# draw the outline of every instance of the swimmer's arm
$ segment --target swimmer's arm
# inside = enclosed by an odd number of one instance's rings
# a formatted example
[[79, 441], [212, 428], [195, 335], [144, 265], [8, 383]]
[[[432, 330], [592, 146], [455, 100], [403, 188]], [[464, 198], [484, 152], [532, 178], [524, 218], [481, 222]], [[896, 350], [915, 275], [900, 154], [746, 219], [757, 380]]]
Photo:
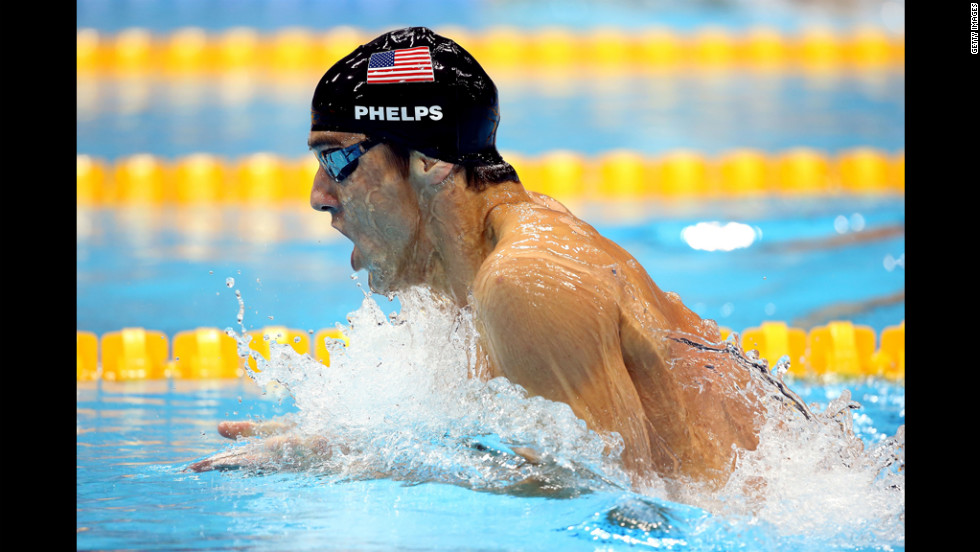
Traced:
[[552, 294], [555, 287], [552, 276], [542, 276], [538, 270], [521, 269], [526, 265], [538, 262], [519, 259], [511, 259], [495, 264], [490, 271], [482, 271], [474, 286], [474, 296], [487, 352], [495, 376], [504, 376], [525, 388], [532, 394], [564, 402], [572, 401], [578, 382], [588, 375], [577, 360], [579, 353], [591, 356], [596, 352], [594, 347], [587, 347], [588, 336], [582, 334], [580, 325], [571, 323], [577, 316], [569, 317], [570, 302]]
[[258, 437], [267, 437], [283, 433], [292, 428], [294, 424], [277, 421], [265, 421], [261, 422], [245, 421], [224, 421], [219, 423], [217, 428], [220, 435], [226, 438], [234, 440], [239, 438]]
[[619, 338], [619, 309], [598, 275], [583, 270], [574, 274], [544, 257], [526, 258], [505, 255], [482, 268], [474, 286], [474, 298], [494, 376], [504, 376], [527, 389], [530, 394], [569, 404], [577, 416], [587, 422], [592, 429], [631, 428], [635, 434], [622, 436], [629, 441], [646, 441], [643, 432], [636, 424], [619, 422], [635, 418], [643, 410], [624, 363]]
[[274, 470], [303, 468], [311, 462], [321, 461], [330, 457], [333, 451], [333, 444], [324, 436], [304, 437], [293, 434], [277, 434], [217, 453], [197, 462], [190, 464], [184, 471], [204, 472], [218, 470], [229, 470], [245, 468]]
[[262, 440], [244, 446], [216, 453], [204, 459], [189, 465], [185, 471], [201, 472], [215, 470], [235, 469], [247, 467], [260, 467], [264, 465], [270, 465], [288, 449], [297, 450], [312, 449], [311, 444], [285, 434], [294, 427], [294, 424], [278, 421], [223, 421], [218, 424], [218, 433], [227, 439], [236, 440], [258, 437]]

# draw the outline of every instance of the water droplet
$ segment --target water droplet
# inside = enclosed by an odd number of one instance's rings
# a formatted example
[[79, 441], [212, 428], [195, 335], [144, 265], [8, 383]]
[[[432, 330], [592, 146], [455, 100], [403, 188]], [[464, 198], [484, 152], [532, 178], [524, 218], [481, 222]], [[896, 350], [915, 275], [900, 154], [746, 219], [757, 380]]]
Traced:
[[900, 257], [896, 258], [889, 254], [886, 255], [883, 261], [884, 268], [889, 272], [893, 271], [897, 268], [901, 268], [904, 269], [904, 252]]
[[237, 321], [241, 327], [243, 321], [244, 315], [244, 309], [245, 309], [240, 290], [235, 289], [236, 298], [239, 304], [239, 310], [237, 316]]
[[772, 369], [771, 372], [780, 378], [789, 370], [791, 362], [789, 355], [782, 355], [778, 360], [776, 364]]
[[863, 216], [859, 213], [855, 213], [851, 215], [849, 221], [849, 225], [852, 230], [859, 232], [863, 230], [865, 226], [865, 220]]
[[227, 278], [226, 279], [226, 287], [230, 288], [234, 287], [235, 281], [233, 277], [229, 277]]

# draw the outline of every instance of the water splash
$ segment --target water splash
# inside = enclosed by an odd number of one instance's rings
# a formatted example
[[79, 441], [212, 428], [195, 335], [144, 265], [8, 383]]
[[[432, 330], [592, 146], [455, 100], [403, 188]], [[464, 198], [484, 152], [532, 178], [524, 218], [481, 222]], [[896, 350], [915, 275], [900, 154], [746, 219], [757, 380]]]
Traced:
[[790, 362], [784, 358], [769, 372], [766, 361], [740, 351], [737, 338], [726, 344], [748, 361], [759, 384], [779, 389], [781, 394], [769, 394], [768, 415], [762, 430], [757, 450], [740, 452], [734, 473], [721, 492], [689, 496], [690, 502], [718, 514], [729, 516], [748, 516], [770, 524], [786, 543], [807, 550], [805, 544], [820, 536], [820, 547], [862, 548], [882, 545], [904, 546], [905, 522], [905, 428], [901, 425], [895, 434], [869, 446], [854, 433], [852, 412], [861, 408], [846, 388], [820, 411], [816, 403], [801, 407], [802, 400], [782, 381]]
[[[349, 315], [347, 326], [340, 327], [351, 343], [327, 339], [331, 367], [296, 352], [288, 345], [270, 342], [270, 359], [257, 358], [257, 370], [248, 374], [259, 386], [286, 391], [294, 400], [298, 411], [287, 421], [295, 426], [292, 435], [305, 445], [278, 449], [273, 467], [301, 467], [337, 481], [383, 477], [415, 483], [446, 482], [484, 491], [575, 496], [584, 492], [607, 491], [661, 501], [668, 499], [661, 484], [632, 489], [618, 459], [623, 446], [619, 436], [592, 432], [566, 405], [527, 395], [524, 389], [503, 378], [487, 380], [476, 377], [480, 352], [471, 312], [458, 310], [421, 287], [399, 295], [402, 311], [386, 316], [372, 294], [365, 292], [361, 307]], [[691, 484], [686, 495], [669, 498], [695, 507], [699, 513], [681, 516], [675, 525], [682, 528], [688, 544], [717, 534], [723, 543], [745, 538], [761, 543], [773, 537], [800, 550], [814, 547], [904, 546], [904, 428], [869, 448], [854, 434], [852, 412], [858, 405], [846, 390], [822, 409], [805, 403], [783, 380], [789, 361], [783, 358], [772, 370], [754, 353], [740, 350], [738, 337], [711, 346], [728, 354], [753, 375], [752, 381], [768, 399], [768, 415], [757, 450], [739, 452], [735, 471], [722, 490], [707, 490]], [[641, 524], [610, 532], [610, 515], [620, 521], [633, 510], [620, 504], [569, 530], [586, 535], [602, 534], [617, 542], [669, 544], [677, 535]], [[248, 335], [238, 338], [240, 351], [248, 352]], [[244, 445], [259, 448], [265, 445], [256, 441]]]
[[[307, 355], [299, 355], [287, 345], [270, 342], [270, 359], [257, 358], [256, 370], [248, 375], [260, 386], [285, 389], [292, 397], [298, 410], [291, 418], [295, 436], [318, 451], [304, 467], [344, 480], [383, 476], [416, 482], [435, 481], [459, 484], [481, 490], [571, 495], [599, 488], [627, 488], [630, 480], [618, 464], [622, 443], [618, 435], [599, 434], [588, 429], [568, 405], [528, 396], [525, 390], [503, 378], [487, 380], [473, 376], [479, 371], [477, 335], [470, 312], [458, 309], [421, 287], [399, 295], [402, 312], [386, 316], [372, 295], [366, 293], [360, 309], [348, 315], [348, 326], [340, 328], [349, 339], [349, 346], [330, 338], [325, 344], [331, 358], [329, 367]], [[297, 458], [297, 447], [276, 456], [284, 465]]]

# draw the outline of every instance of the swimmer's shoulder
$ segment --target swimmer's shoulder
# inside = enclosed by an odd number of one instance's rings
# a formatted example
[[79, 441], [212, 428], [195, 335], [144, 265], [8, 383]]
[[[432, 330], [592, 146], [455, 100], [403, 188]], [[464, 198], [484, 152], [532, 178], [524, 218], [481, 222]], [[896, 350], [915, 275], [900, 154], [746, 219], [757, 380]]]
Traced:
[[556, 212], [568, 215], [571, 215], [570, 210], [560, 202], [552, 197], [545, 194], [529, 190], [527, 192], [532, 202], [540, 206]]
[[621, 250], [603, 237], [589, 224], [576, 217], [563, 207], [553, 209], [547, 197], [539, 194], [542, 199], [521, 203], [500, 206], [495, 228], [496, 236], [494, 247], [480, 269], [480, 276], [492, 275], [496, 278], [506, 275], [536, 278], [541, 281], [571, 279], [581, 282], [588, 281], [593, 285], [606, 286], [600, 280], [610, 279], [611, 273], [596, 268], [615, 264]]
[[594, 241], [602, 237], [590, 224], [576, 216], [564, 205], [554, 198], [537, 192], [526, 191], [530, 200], [500, 206], [496, 209], [500, 215], [498, 228], [505, 240], [523, 240], [541, 238], [542, 243], [550, 240]]

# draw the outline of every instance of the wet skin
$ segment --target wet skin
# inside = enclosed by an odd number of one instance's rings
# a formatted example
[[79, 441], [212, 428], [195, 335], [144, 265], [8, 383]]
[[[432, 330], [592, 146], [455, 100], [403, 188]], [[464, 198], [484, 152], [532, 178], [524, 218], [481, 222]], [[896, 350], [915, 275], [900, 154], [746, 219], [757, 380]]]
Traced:
[[[386, 293], [425, 284], [461, 306], [471, 306], [481, 338], [482, 378], [504, 376], [527, 389], [530, 394], [565, 403], [594, 430], [620, 433], [624, 441], [623, 464], [639, 478], [653, 474], [673, 480], [689, 480], [719, 484], [731, 473], [736, 449], [754, 450], [763, 407], [749, 387], [750, 375], [727, 355], [696, 346], [721, 340], [716, 323], [701, 319], [684, 305], [676, 294], [661, 291], [633, 257], [549, 197], [526, 190], [518, 181], [493, 184], [480, 191], [467, 187], [463, 168], [412, 152], [407, 173], [396, 164], [386, 145], [379, 145], [361, 157], [357, 170], [339, 184], [319, 168], [311, 194], [312, 207], [333, 214], [332, 225], [353, 241], [352, 268], [368, 270], [371, 290]], [[345, 146], [365, 138], [361, 135], [316, 131], [310, 135], [311, 149]], [[259, 433], [250, 426], [223, 426], [229, 437]], [[190, 468], [211, 469], [222, 466], [206, 460]]]

